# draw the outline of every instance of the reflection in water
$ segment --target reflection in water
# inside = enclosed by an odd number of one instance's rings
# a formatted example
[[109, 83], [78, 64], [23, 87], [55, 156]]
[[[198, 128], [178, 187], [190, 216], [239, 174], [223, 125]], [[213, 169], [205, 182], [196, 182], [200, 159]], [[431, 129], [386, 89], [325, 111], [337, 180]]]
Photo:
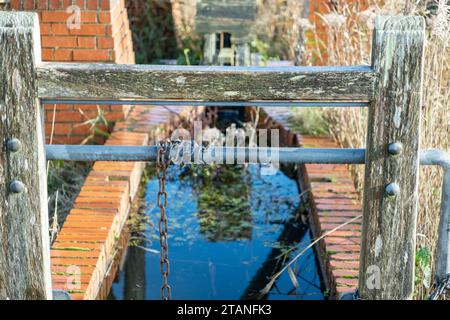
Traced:
[[[296, 183], [280, 171], [271, 176], [260, 175], [260, 166], [252, 165], [246, 168], [234, 166], [183, 168], [171, 166], [168, 171], [167, 189], [169, 200], [167, 209], [169, 220], [169, 254], [171, 265], [170, 282], [174, 299], [324, 299], [314, 251], [310, 249], [294, 263], [292, 268], [298, 283], [297, 288], [287, 274], [282, 274], [268, 295], [261, 297], [257, 294], [268, 282], [273, 274], [280, 270], [286, 262], [310, 243], [310, 233], [307, 227], [300, 222], [299, 215], [300, 202]], [[158, 180], [149, 179], [146, 195], [147, 208], [146, 213], [153, 224], [146, 233], [146, 250], [135, 246], [129, 248], [124, 269], [120, 273], [118, 282], [113, 285], [112, 293], [116, 299], [159, 299], [161, 280], [159, 265], [159, 246], [157, 224], [159, 214], [155, 202]]]
[[132, 246], [128, 248], [127, 253], [124, 269], [124, 300], [144, 300], [146, 296], [145, 295], [145, 286], [146, 282], [145, 275], [145, 251], [138, 247]]
[[198, 218], [200, 228], [200, 232], [207, 240], [216, 242], [223, 241], [251, 240], [252, 234], [252, 214], [251, 210], [250, 187], [246, 173], [241, 167], [235, 166], [228, 167], [222, 166], [198, 167], [193, 168], [190, 175], [194, 191], [197, 198]]

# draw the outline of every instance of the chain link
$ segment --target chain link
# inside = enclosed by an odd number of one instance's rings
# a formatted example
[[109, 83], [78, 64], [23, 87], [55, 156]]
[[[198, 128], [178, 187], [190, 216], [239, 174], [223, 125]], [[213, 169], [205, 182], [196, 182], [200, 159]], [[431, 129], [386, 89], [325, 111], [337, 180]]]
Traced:
[[167, 205], [167, 199], [168, 201], [167, 193], [165, 189], [167, 164], [166, 155], [170, 146], [170, 141], [160, 141], [157, 156], [157, 173], [159, 185], [159, 190], [157, 196], [157, 205], [160, 210], [159, 230], [160, 238], [160, 271], [163, 278], [163, 283], [161, 287], [161, 296], [162, 300], [171, 300], [171, 288], [168, 283], [168, 277], [170, 273], [170, 266], [168, 254], [168, 224], [165, 209]]

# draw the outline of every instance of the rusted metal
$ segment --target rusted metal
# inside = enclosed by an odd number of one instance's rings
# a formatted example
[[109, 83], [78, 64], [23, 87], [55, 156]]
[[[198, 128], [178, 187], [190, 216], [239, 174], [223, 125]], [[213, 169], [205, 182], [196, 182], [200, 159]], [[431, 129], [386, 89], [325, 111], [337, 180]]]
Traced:
[[157, 194], [157, 205], [160, 210], [160, 219], [158, 224], [160, 237], [160, 271], [163, 278], [163, 283], [161, 287], [161, 296], [162, 300], [171, 300], [171, 288], [168, 283], [168, 279], [170, 272], [170, 265], [168, 253], [169, 249], [168, 244], [168, 226], [166, 214], [166, 210], [168, 196], [165, 189], [167, 164], [166, 154], [170, 149], [170, 142], [166, 141], [159, 142], [156, 161], [159, 190]]

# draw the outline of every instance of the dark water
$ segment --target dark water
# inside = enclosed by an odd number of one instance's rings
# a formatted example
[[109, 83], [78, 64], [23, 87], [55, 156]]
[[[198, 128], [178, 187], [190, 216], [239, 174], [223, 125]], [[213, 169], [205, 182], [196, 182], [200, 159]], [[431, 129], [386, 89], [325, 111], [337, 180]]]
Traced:
[[[172, 287], [173, 299], [240, 299], [254, 297], [269, 281], [270, 277], [288, 261], [310, 243], [310, 230], [299, 220], [300, 204], [297, 183], [278, 170], [275, 175], [261, 175], [261, 169], [257, 164], [246, 168], [224, 166], [214, 169], [200, 169], [188, 170], [174, 166], [169, 167], [167, 189], [170, 198], [167, 209], [169, 220], [169, 252], [171, 272], [169, 281]], [[153, 225], [146, 232], [147, 243], [141, 245], [148, 250], [133, 246], [129, 247], [125, 262], [111, 293], [112, 299], [160, 299], [161, 276], [159, 266], [159, 245], [157, 223], [159, 216], [155, 201], [158, 184], [157, 179], [149, 179], [145, 199], [148, 205], [145, 213]], [[294, 273], [299, 286], [296, 288], [287, 271], [280, 276], [264, 299], [324, 299], [314, 250], [310, 249], [292, 265], [292, 277]]]

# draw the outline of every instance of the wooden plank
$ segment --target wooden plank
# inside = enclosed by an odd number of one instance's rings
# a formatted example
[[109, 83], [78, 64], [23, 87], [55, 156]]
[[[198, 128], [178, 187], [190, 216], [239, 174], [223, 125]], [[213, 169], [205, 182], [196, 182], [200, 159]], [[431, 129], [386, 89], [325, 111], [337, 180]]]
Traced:
[[[40, 61], [40, 41], [38, 17], [35, 13], [10, 12], [0, 11], [0, 84], [0, 141], [5, 142], [13, 138], [20, 140], [21, 148], [14, 153], [3, 146], [0, 157], [0, 299], [51, 299], [50, 262], [47, 197], [47, 183], [46, 178], [43, 128], [41, 120], [41, 110], [37, 97], [37, 79], [34, 65]], [[25, 189], [20, 193], [11, 192], [10, 183], [14, 180], [22, 181]]]
[[375, 75], [372, 69], [367, 66], [343, 67], [226, 67], [204, 66], [164, 66], [142, 65], [92, 64], [60, 63], [42, 63], [38, 68], [39, 90], [39, 98], [90, 99], [106, 99], [189, 100], [212, 101], [287, 100], [368, 100], [372, 94]]
[[219, 18], [226, 18], [234, 20], [235, 19], [242, 22], [242, 20], [249, 20], [254, 21], [256, 18], [256, 0], [227, 0], [226, 2], [219, 0], [198, 0], [196, 7], [196, 19], [207, 19], [213, 21]]
[[[424, 19], [420, 17], [379, 17], [376, 21], [373, 46], [373, 69], [380, 74], [375, 85], [376, 94], [369, 108], [369, 121], [366, 159], [364, 193], [364, 210], [361, 264], [359, 286], [362, 299], [411, 299], [413, 294], [415, 255], [418, 190], [420, 118], [422, 87], [424, 36]], [[388, 145], [396, 142], [403, 144], [403, 150], [397, 155], [388, 152]], [[398, 188], [393, 187], [392, 183], [396, 183]]]

